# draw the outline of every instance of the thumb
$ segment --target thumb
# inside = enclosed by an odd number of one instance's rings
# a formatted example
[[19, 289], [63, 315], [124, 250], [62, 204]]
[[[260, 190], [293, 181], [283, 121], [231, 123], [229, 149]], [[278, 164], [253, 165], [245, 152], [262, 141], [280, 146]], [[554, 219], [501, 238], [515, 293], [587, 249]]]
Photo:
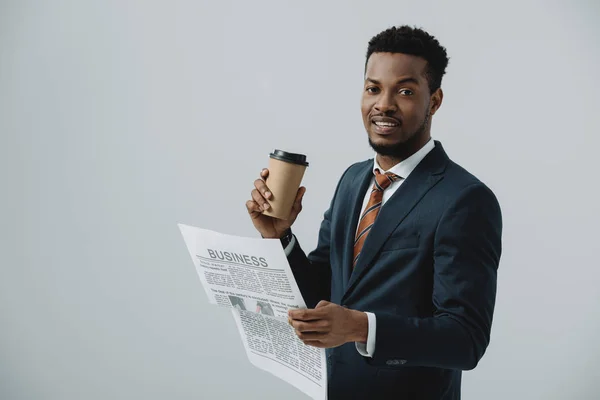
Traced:
[[327, 305], [331, 304], [331, 303], [325, 300], [321, 300], [316, 306], [315, 309], [327, 306]]
[[298, 190], [295, 201], [294, 202], [292, 207], [292, 211], [291, 213], [294, 218], [299, 214], [302, 209], [302, 200], [306, 191], [306, 187], [300, 187]]

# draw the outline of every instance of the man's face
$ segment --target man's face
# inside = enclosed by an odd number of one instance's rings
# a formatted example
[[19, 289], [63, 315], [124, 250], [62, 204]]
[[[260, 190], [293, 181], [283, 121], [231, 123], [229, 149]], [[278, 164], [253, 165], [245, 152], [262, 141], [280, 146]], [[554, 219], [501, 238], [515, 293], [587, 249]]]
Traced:
[[399, 53], [373, 53], [367, 62], [361, 108], [364, 125], [368, 134], [370, 144], [379, 155], [401, 157], [406, 153], [415, 151], [426, 142], [429, 137], [428, 127], [430, 98], [429, 86], [424, 73], [427, 64], [426, 60], [420, 57]]

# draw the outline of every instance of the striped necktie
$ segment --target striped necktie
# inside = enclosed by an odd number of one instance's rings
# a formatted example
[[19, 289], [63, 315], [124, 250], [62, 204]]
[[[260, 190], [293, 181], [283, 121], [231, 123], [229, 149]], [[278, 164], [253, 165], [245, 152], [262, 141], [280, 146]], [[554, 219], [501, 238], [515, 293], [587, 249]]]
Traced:
[[382, 205], [383, 193], [385, 189], [389, 187], [392, 183], [400, 178], [400, 177], [392, 173], [381, 174], [378, 168], [374, 170], [375, 178], [375, 182], [367, 205], [359, 221], [354, 246], [353, 268], [355, 266], [367, 236], [373, 225]]

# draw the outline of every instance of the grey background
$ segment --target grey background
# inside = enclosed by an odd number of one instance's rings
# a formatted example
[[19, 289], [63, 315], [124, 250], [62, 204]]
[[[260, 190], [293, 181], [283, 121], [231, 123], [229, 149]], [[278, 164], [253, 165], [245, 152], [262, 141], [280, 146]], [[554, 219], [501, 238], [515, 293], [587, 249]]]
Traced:
[[295, 230], [306, 249], [315, 245], [318, 225], [342, 170], [351, 163], [371, 156], [359, 111], [365, 49], [369, 37], [390, 26], [405, 23], [421, 26], [437, 36], [450, 55], [443, 106], [434, 119], [433, 136], [442, 141], [450, 156], [490, 185], [501, 202], [505, 220], [504, 245], [491, 346], [476, 370], [464, 374], [463, 399], [593, 399], [600, 388], [599, 341], [600, 294], [597, 250], [599, 197], [597, 190], [599, 18], [598, 1], [558, 2], [268, 1], [0, 1], [0, 217], [0, 399], [305, 399], [301, 392], [249, 364], [229, 312], [209, 305], [176, 225], [180, 222], [234, 234], [256, 237], [244, 206], [256, 177], [273, 147], [307, 153], [311, 164], [303, 181], [308, 190]]

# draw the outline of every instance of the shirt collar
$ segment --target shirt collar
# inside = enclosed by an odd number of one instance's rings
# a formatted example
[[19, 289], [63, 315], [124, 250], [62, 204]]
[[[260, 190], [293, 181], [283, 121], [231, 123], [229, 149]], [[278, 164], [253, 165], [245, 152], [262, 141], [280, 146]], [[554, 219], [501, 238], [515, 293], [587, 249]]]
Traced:
[[373, 174], [375, 169], [379, 169], [382, 173], [389, 172], [393, 173], [404, 179], [406, 179], [408, 176], [416, 167], [430, 151], [434, 149], [435, 145], [434, 141], [430, 138], [428, 142], [420, 149], [412, 155], [406, 159], [397, 164], [391, 168], [389, 170], [385, 171], [378, 165], [376, 157], [374, 159]]

